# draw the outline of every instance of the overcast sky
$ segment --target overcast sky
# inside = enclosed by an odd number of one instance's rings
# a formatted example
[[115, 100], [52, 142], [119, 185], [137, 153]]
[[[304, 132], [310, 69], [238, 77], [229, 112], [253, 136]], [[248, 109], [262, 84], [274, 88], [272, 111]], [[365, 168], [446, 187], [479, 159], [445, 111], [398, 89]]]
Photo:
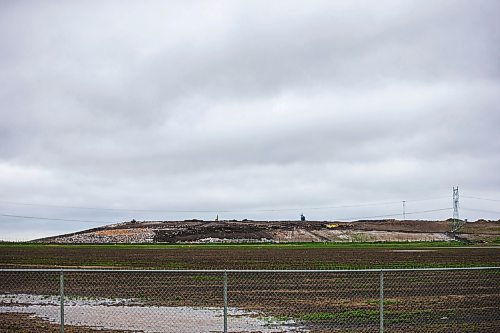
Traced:
[[[0, 239], [18, 240], [57, 234], [124, 220], [214, 218], [218, 211], [220, 218], [297, 219], [302, 211], [308, 219], [344, 219], [401, 213], [401, 200], [407, 200], [407, 213], [452, 207], [452, 186], [460, 185], [461, 217], [500, 219], [500, 194], [500, 2], [495, 1], [286, 1], [0, 1], [0, 214], [93, 221], [87, 222], [41, 220], [0, 216]], [[452, 216], [451, 210], [412, 214], [411, 218], [442, 219]], [[112, 208], [116, 210], [66, 208], [53, 206]], [[334, 206], [385, 203], [378, 205], [338, 208]], [[131, 212], [122, 209], [153, 210]]]

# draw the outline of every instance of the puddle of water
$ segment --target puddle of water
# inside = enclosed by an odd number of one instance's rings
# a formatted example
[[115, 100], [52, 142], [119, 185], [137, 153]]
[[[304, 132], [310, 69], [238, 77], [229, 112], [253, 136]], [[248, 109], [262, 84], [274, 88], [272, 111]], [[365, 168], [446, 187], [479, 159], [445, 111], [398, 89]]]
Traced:
[[[222, 332], [223, 322], [223, 309], [214, 307], [207, 308], [189, 307], [167, 307], [159, 306], [155, 307], [142, 305], [139, 300], [129, 299], [73, 299], [65, 301], [65, 323], [70, 325], [145, 332], [150, 333], [163, 333]], [[59, 323], [60, 310], [58, 306], [59, 302], [57, 296], [45, 296], [21, 294], [5, 294], [0, 296], [0, 313], [12, 312], [23, 313], [29, 313], [55, 323]], [[228, 324], [229, 332], [258, 332], [267, 333], [290, 332], [308, 332], [303, 328], [299, 327], [292, 321], [279, 321], [269, 317], [264, 319], [263, 314], [234, 308], [228, 308]]]

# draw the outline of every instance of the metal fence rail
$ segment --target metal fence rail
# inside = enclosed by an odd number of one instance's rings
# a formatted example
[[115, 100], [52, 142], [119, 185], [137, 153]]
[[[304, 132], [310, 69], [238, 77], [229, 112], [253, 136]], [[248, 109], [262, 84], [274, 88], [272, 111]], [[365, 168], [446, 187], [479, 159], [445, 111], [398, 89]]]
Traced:
[[28, 332], [47, 331], [106, 332], [290, 332], [500, 332], [500, 267], [474, 267], [470, 268], [328, 270], [126, 270], [100, 269], [0, 269], [0, 327], [3, 332]]

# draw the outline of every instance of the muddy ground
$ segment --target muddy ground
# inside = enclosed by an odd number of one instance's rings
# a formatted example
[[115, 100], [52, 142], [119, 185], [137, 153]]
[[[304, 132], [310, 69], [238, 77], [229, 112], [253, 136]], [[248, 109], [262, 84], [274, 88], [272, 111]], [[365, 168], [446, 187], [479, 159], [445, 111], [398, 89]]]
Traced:
[[[34, 317], [28, 314], [20, 313], [0, 313], [0, 333], [9, 333], [13, 332], [24, 333], [60, 333], [60, 325], [51, 323], [46, 320]], [[78, 326], [65, 325], [65, 332], [70, 333], [124, 333], [127, 331], [121, 331], [101, 329], [101, 330]]]
[[339, 247], [309, 244], [297, 245], [275, 246], [271, 245], [253, 246], [195, 246], [191, 247], [181, 246], [160, 247], [122, 246], [61, 246], [39, 245], [34, 246], [4, 245], [0, 248], [0, 267], [6, 268], [21, 267], [32, 268], [45, 267], [49, 268], [60, 267], [98, 267], [121, 268], [172, 269], [324, 269], [390, 268], [486, 266], [500, 266], [500, 247], [452, 247], [442, 248], [436, 247], [420, 248], [400, 246], [388, 247]]

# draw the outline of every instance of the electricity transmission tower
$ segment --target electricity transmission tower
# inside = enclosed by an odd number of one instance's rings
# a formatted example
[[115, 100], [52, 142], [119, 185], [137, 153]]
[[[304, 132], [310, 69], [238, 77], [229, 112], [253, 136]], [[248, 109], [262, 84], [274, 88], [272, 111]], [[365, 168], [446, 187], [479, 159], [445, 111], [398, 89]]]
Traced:
[[463, 221], [459, 219], [459, 194], [458, 185], [457, 187], [453, 187], [453, 215], [452, 232], [456, 232], [460, 230], [460, 229], [463, 225]]

